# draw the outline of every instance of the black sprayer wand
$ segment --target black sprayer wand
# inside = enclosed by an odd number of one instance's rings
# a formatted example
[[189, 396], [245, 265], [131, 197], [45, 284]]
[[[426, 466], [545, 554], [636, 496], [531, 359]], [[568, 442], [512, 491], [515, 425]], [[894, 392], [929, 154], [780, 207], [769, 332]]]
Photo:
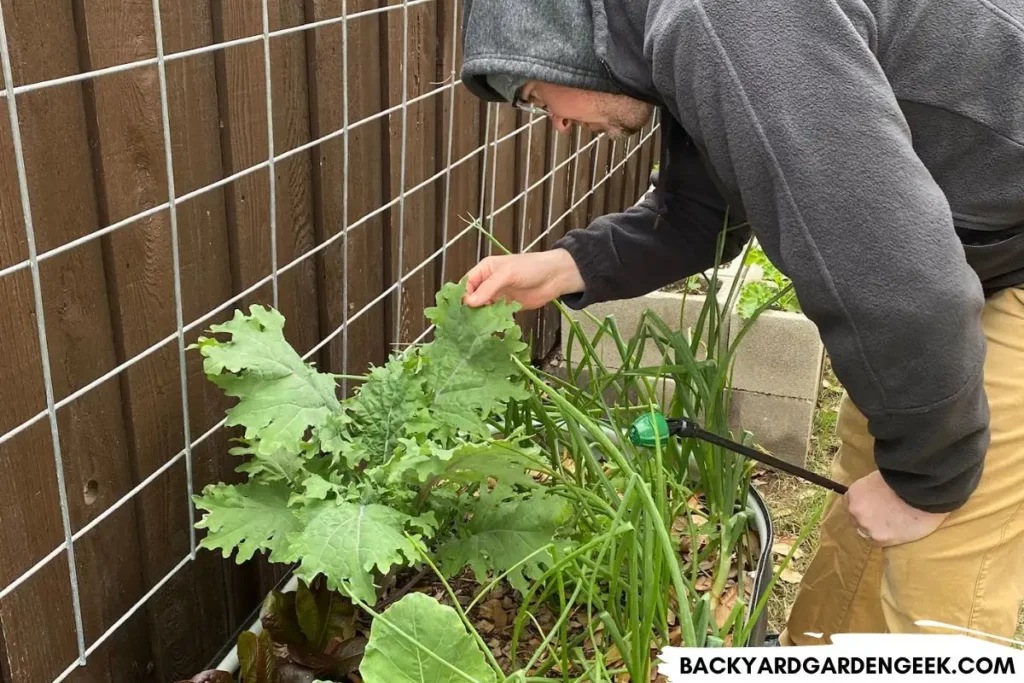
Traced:
[[650, 448], [665, 442], [672, 436], [678, 436], [686, 438], [696, 438], [724, 448], [827, 489], [842, 495], [846, 493], [847, 487], [830, 479], [788, 462], [707, 431], [686, 418], [667, 420], [661, 413], [645, 414], [635, 420], [629, 431], [629, 439], [634, 445]]

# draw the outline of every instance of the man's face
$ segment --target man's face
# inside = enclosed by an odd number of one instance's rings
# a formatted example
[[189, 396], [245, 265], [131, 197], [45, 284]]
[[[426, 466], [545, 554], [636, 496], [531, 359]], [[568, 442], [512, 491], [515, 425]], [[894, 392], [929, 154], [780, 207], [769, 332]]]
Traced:
[[545, 110], [551, 116], [555, 129], [561, 133], [568, 133], [574, 123], [583, 126], [596, 133], [604, 133], [613, 138], [629, 136], [636, 133], [649, 122], [653, 110], [652, 106], [626, 96], [589, 91], [548, 83], [530, 81], [521, 89], [520, 98], [526, 103]]

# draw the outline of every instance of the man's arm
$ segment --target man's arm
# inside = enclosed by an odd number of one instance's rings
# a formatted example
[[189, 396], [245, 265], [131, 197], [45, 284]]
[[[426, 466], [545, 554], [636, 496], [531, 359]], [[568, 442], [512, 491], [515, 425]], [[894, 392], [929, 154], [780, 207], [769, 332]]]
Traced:
[[752, 3], [745, 0], [689, 0], [659, 14], [651, 43], [656, 83], [672, 93], [682, 120], [704, 144], [719, 175], [739, 190], [746, 211], [768, 256], [791, 277], [805, 313], [817, 324], [836, 371], [855, 404], [865, 413], [876, 442], [876, 461], [883, 478], [905, 503], [928, 512], [948, 512], [963, 504], [977, 485], [988, 443], [988, 409], [982, 381], [985, 346], [980, 324], [983, 296], [977, 277], [969, 268], [954, 230], [947, 199], [914, 151], [911, 134], [886, 77], [870, 48], [873, 38], [870, 14], [848, 16], [837, 3]]
[[553, 246], [566, 249], [576, 263], [584, 284], [584, 291], [563, 296], [566, 305], [578, 309], [604, 301], [636, 297], [715, 266], [721, 234], [728, 214], [730, 226], [723, 249], [722, 259], [727, 261], [739, 255], [750, 234], [739, 211], [727, 212], [726, 203], [711, 180], [694, 144], [669, 116], [662, 118], [663, 148], [657, 188], [639, 203], [623, 212], [598, 217], [584, 230], [570, 231]]

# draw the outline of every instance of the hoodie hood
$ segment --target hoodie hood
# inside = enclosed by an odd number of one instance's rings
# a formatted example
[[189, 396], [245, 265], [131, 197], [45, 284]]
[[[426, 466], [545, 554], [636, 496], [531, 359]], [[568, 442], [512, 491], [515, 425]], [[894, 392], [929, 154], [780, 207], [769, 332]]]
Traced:
[[620, 94], [624, 92], [599, 57], [594, 38], [594, 8], [590, 0], [531, 0], [523, 2], [504, 0], [464, 0], [462, 25], [463, 53], [462, 80], [469, 90], [485, 101], [510, 102], [519, 88], [528, 80], [535, 80], [588, 90]]

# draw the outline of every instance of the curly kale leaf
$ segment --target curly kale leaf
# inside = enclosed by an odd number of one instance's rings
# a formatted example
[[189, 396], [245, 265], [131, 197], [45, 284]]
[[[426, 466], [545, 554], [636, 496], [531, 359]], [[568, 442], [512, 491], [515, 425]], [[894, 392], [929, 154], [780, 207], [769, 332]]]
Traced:
[[333, 377], [319, 372], [303, 360], [283, 335], [284, 317], [275, 310], [253, 305], [248, 316], [237, 310], [231, 321], [210, 327], [212, 332], [230, 335], [230, 340], [201, 337], [196, 345], [204, 357], [204, 369], [209, 379], [223, 389], [226, 394], [239, 399], [238, 403], [228, 410], [227, 426], [241, 426], [245, 428], [245, 436], [261, 454], [273, 454], [280, 450], [290, 453], [301, 453], [305, 435], [309, 429], [320, 425], [333, 413], [339, 412], [341, 407], [335, 393], [336, 385]]
[[425, 310], [425, 316], [436, 326], [434, 340], [420, 351], [425, 363], [422, 373], [431, 396], [430, 411], [442, 422], [472, 435], [487, 438], [486, 418], [503, 407], [506, 402], [513, 399], [523, 400], [528, 395], [523, 386], [512, 379], [518, 375], [518, 368], [513, 358], [522, 356], [527, 346], [521, 339], [521, 330], [515, 323], [513, 314], [518, 308], [517, 304], [498, 303], [487, 307], [471, 308], [461, 304], [465, 291], [465, 284], [456, 285], [449, 283], [436, 295], [436, 306]]

